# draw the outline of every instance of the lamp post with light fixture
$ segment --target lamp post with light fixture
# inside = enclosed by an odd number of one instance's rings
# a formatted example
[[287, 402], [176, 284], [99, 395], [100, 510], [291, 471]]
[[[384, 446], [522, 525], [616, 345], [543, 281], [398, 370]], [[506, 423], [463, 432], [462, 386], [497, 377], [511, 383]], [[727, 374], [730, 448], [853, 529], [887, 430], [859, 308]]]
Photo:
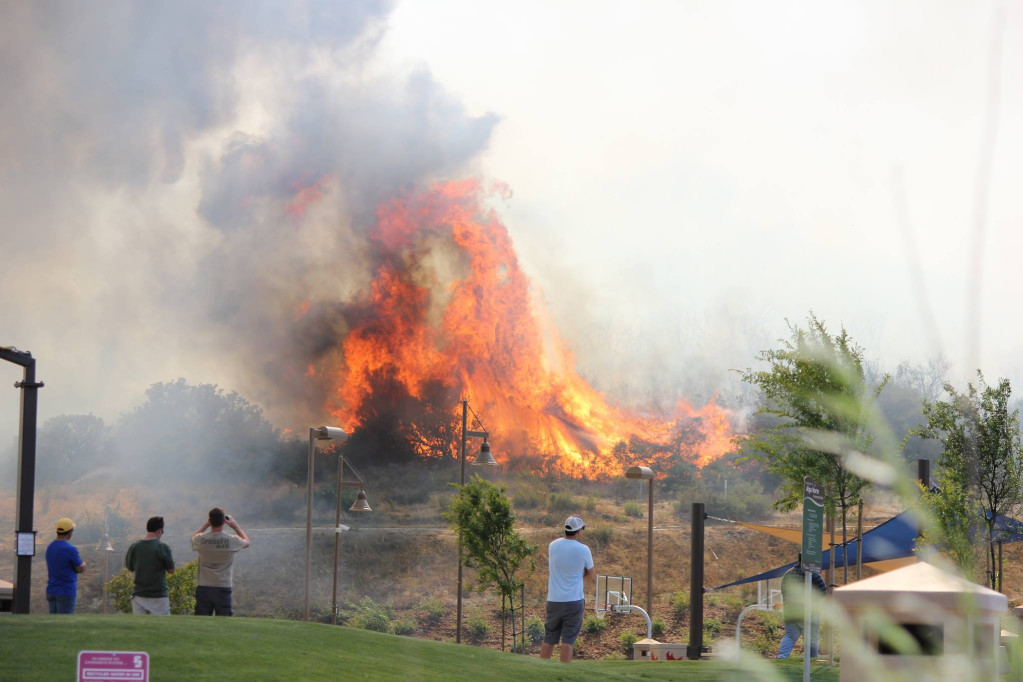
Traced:
[[633, 479], [644, 479], [648, 481], [649, 494], [648, 513], [648, 545], [647, 568], [647, 606], [646, 610], [648, 614], [652, 613], [652, 603], [653, 589], [652, 585], [653, 547], [653, 511], [654, 507], [653, 484], [654, 473], [649, 467], [637, 466], [632, 466], [625, 473], [626, 478]]
[[307, 622], [310, 618], [311, 552], [312, 522], [313, 490], [315, 443], [318, 440], [330, 440], [341, 442], [347, 439], [348, 435], [342, 428], [323, 426], [309, 429], [307, 491], [306, 547], [305, 566], [304, 618]]
[[23, 380], [14, 383], [14, 387], [21, 390], [21, 415], [18, 450], [18, 477], [15, 524], [16, 546], [16, 568], [12, 610], [16, 614], [26, 614], [30, 613], [32, 560], [35, 555], [35, 540], [36, 532], [32, 530], [35, 486], [38, 391], [45, 383], [36, 381], [36, 362], [30, 352], [18, 350], [12, 346], [0, 346], [0, 359], [23, 367]]
[[[364, 488], [364, 482], [362, 478], [343, 455], [339, 455], [339, 460], [337, 482], [337, 498], [335, 528], [334, 561], [333, 568], [331, 624], [336, 626], [338, 614], [337, 588], [340, 541], [341, 533], [348, 528], [341, 525], [341, 510], [342, 490], [346, 487], [358, 487], [359, 491], [355, 501], [348, 511], [357, 512], [367, 512], [371, 511]], [[346, 462], [356, 480], [344, 481], [344, 470]]]
[[109, 558], [114, 549], [111, 539], [108, 533], [104, 532], [98, 544], [97, 549], [103, 557], [103, 580], [102, 584], [103, 600], [103, 613], [106, 614], [108, 610], [108, 593], [106, 588], [109, 577]]
[[[489, 434], [485, 429], [480, 419], [469, 406], [467, 400], [462, 400], [462, 407], [460, 462], [460, 485], [465, 486], [465, 466], [467, 438], [471, 437], [484, 439], [480, 449], [472, 464], [494, 466], [498, 464], [492, 455], [489, 441]], [[458, 537], [458, 566], [457, 589], [456, 626], [456, 643], [461, 643], [462, 615], [463, 561], [461, 537]], [[469, 411], [473, 413], [474, 420], [473, 425], [479, 424], [481, 430], [467, 430], [467, 419]]]

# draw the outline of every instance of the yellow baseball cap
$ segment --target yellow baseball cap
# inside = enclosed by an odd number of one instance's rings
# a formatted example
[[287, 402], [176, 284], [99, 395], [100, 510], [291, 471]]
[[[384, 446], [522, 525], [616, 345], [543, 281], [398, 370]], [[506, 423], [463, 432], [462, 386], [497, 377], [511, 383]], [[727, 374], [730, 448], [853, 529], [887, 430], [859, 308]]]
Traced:
[[70, 531], [75, 528], [75, 523], [69, 518], [64, 517], [58, 520], [56, 526], [57, 532], [61, 534], [66, 533]]

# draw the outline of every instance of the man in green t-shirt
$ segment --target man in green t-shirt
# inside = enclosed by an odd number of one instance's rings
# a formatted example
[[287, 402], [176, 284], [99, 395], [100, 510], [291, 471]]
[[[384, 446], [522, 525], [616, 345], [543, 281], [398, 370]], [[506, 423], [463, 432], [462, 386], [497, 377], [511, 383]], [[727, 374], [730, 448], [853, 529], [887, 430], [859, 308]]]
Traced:
[[174, 573], [175, 569], [170, 548], [159, 540], [164, 534], [164, 517], [154, 516], [147, 521], [147, 535], [130, 546], [125, 558], [125, 566], [135, 574], [132, 601], [133, 613], [137, 615], [170, 615], [169, 595], [166, 576]]

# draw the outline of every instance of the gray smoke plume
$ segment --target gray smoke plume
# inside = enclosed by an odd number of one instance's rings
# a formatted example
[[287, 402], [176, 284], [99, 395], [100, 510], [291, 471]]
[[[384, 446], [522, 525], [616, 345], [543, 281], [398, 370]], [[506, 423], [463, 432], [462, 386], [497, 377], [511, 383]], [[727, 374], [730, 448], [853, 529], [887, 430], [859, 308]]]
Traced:
[[[424, 71], [390, 72], [375, 58], [391, 4], [372, 0], [360, 2], [6, 3], [0, 6], [0, 87], [0, 225], [4, 263], [0, 293], [0, 343], [33, 351], [46, 386], [41, 396], [41, 416], [99, 411], [107, 416], [138, 404], [147, 385], [181, 376], [234, 389], [266, 407], [276, 424], [311, 423], [322, 418], [322, 395], [300, 359], [344, 330], [318, 328], [319, 309], [342, 302], [364, 288], [371, 275], [363, 233], [373, 223], [375, 205], [404, 190], [465, 173], [469, 162], [487, 145], [497, 117], [472, 117]], [[0, 392], [0, 436], [6, 444], [16, 429], [17, 391]]]

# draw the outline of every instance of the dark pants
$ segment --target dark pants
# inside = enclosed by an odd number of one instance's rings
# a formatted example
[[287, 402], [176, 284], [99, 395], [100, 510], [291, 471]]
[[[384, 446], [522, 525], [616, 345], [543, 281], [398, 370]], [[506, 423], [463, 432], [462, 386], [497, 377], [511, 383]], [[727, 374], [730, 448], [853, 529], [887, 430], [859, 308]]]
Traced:
[[50, 614], [73, 614], [76, 606], [76, 595], [62, 595], [46, 594]]
[[196, 602], [194, 614], [198, 616], [208, 616], [212, 615], [227, 616], [232, 616], [232, 588], [204, 586], [198, 586], [196, 592]]
[[544, 644], [556, 644], [560, 641], [564, 644], [573, 645], [578, 637], [581, 629], [584, 611], [584, 600], [568, 602], [555, 602], [547, 601], [546, 606], [546, 614]]

